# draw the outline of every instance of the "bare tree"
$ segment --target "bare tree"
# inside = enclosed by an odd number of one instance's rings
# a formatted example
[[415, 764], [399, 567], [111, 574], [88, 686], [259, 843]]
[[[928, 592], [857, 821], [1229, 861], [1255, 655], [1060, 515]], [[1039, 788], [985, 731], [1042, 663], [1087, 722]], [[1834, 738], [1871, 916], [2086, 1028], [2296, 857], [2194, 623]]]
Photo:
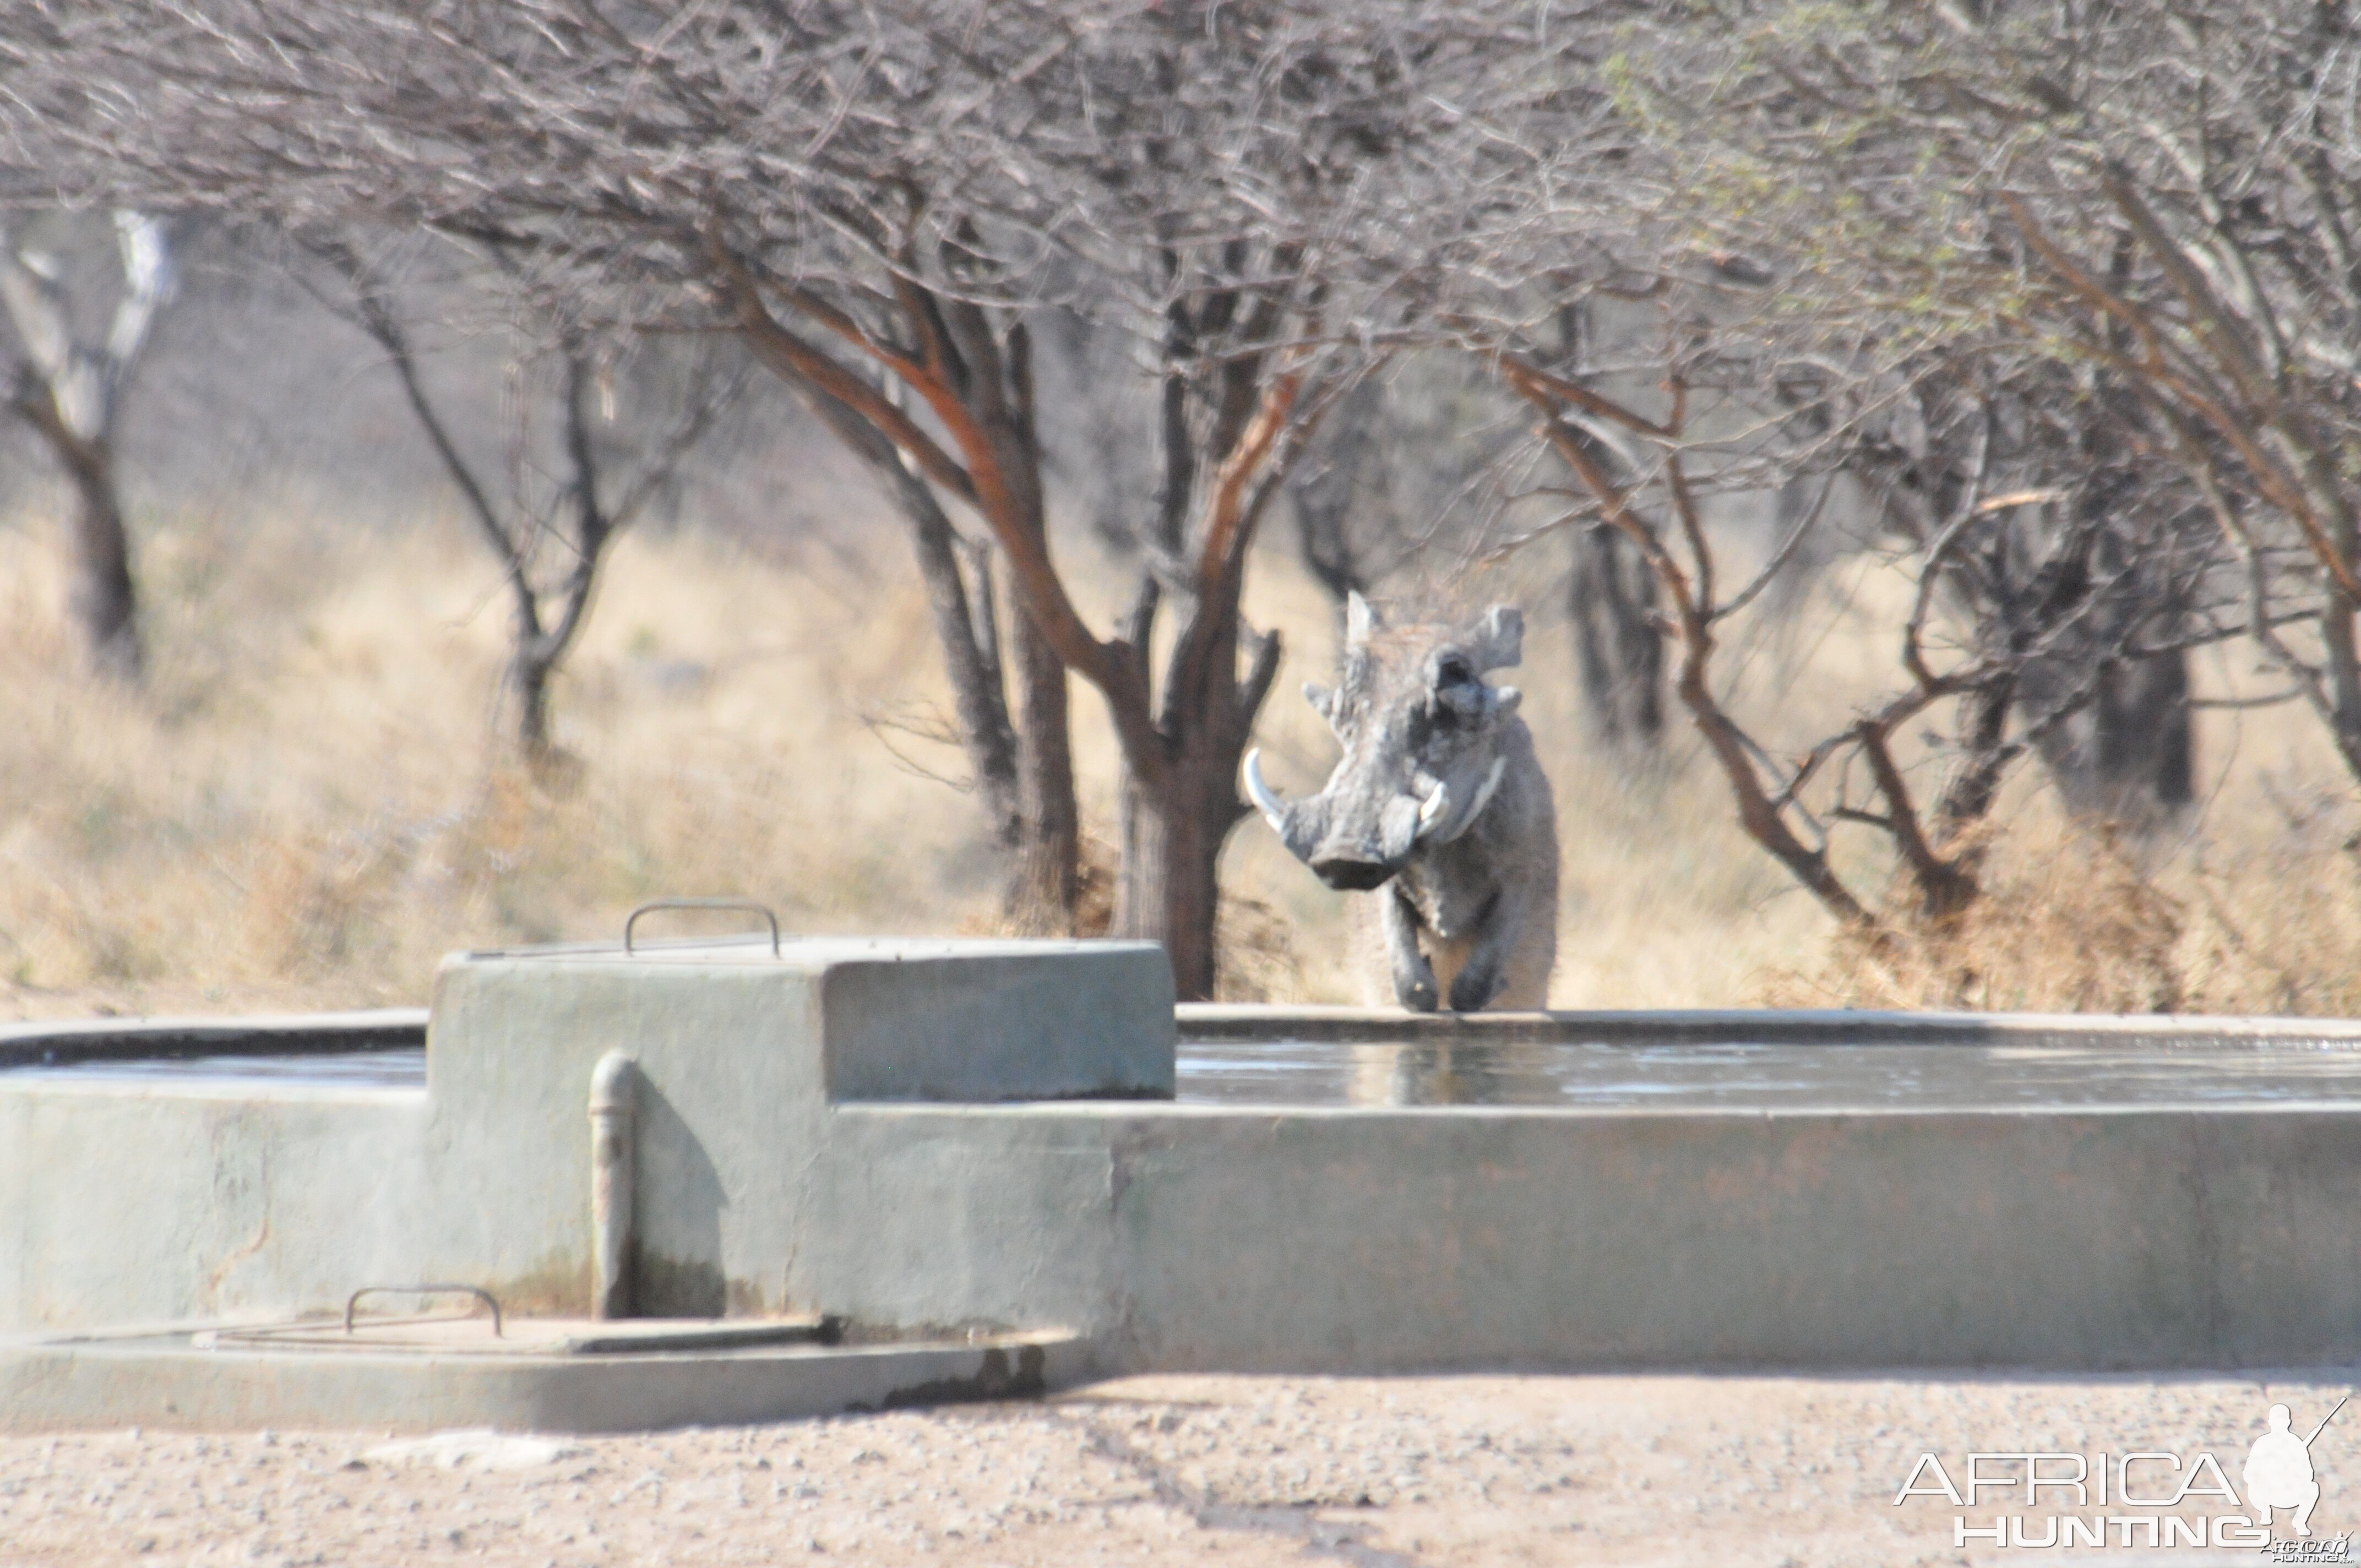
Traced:
[[584, 627], [609, 545], [659, 492], [733, 393], [737, 379], [701, 358], [671, 420], [632, 444], [640, 449], [625, 459], [598, 430], [618, 421], [616, 347], [604, 356], [578, 324], [558, 323], [545, 353], [521, 356], [509, 366], [511, 380], [544, 394], [549, 430], [535, 429], [533, 397], [521, 398], [506, 434], [506, 480], [494, 479], [467, 452], [459, 430], [428, 387], [414, 326], [397, 287], [359, 247], [342, 239], [313, 239], [307, 247], [340, 275], [349, 295], [326, 302], [367, 333], [382, 353], [426, 439], [462, 499], [466, 515], [500, 569], [511, 609], [511, 648], [503, 682], [514, 739], [526, 763], [547, 773], [566, 761], [551, 738], [550, 683]]
[[[1603, 522], [1568, 531], [1571, 555], [1567, 605], [1587, 718], [1593, 737], [1611, 751], [1653, 748], [1663, 736], [1665, 656], [1656, 576], [1624, 532]], [[1553, 368], [1565, 378], [1594, 376], [1590, 301], [1576, 296], [1553, 313], [1557, 334]], [[1625, 483], [1631, 481], [1612, 447], [1600, 443], [1592, 455]]]
[[1586, 708], [1595, 738], [1610, 748], [1653, 747], [1663, 737], [1664, 640], [1657, 624], [1657, 578], [1623, 533], [1608, 526], [1570, 530], [1572, 564], [1568, 577], [1568, 606]]
[[[1021, 924], [1039, 921], [1046, 913], [1039, 888], [1053, 876], [1023, 852], [1029, 839], [1038, 839], [1043, 801], [1056, 806], [1065, 799], [1051, 788], [1032, 791], [1037, 814], [1028, 816], [1018, 733], [1008, 697], [990, 543], [966, 536], [956, 527], [933, 485], [875, 424], [807, 380], [790, 380], [820, 420], [869, 466], [906, 521], [954, 698], [958, 740], [968, 757], [973, 785], [984, 806], [995, 844], [1015, 857], [1004, 896], [1004, 915]], [[1060, 880], [1053, 906], [1070, 915], [1072, 897]]]
[[108, 310], [75, 297], [77, 275], [95, 272], [93, 258], [40, 247], [0, 224], [0, 300], [14, 342], [0, 341], [9, 378], [9, 407], [38, 433], [71, 482], [73, 493], [69, 609], [88, 667], [95, 674], [129, 682], [140, 677], [144, 656], [130, 548], [115, 468], [115, 436], [122, 402], [174, 282], [167, 225], [136, 211], [117, 211], [113, 216], [114, 302]]
[[[2093, 375], [2145, 411], [2139, 463], [2171, 469], [2238, 562], [2246, 591], [2245, 628], [2320, 718], [2351, 772], [2361, 778], [2361, 674], [2354, 615], [2361, 598], [2361, 496], [2349, 458], [2361, 432], [2356, 334], [2361, 327], [2361, 273], [2353, 239], [2361, 218], [2361, 138], [2351, 106], [2361, 77], [2361, 26], [2345, 6], [2261, 0], [2201, 5], [2158, 0], [2093, 9], [2059, 2], [1974, 7], [1919, 0], [1775, 28], [1737, 26], [1689, 49], [1685, 87], [1666, 77], [1653, 102], [1711, 171], [1694, 194], [1729, 229], [1809, 236], [1819, 269], [1796, 275], [1800, 291], [1826, 302], [1847, 291], [1856, 313], [1880, 310], [1926, 334], [1976, 336], [2011, 355], [2044, 356], [2088, 387]], [[2167, 792], [2180, 763], [2166, 759], [2150, 769]], [[2149, 684], [2169, 694], [2180, 678], [2169, 669]], [[2101, 737], [2092, 759], [2118, 751]]]
[[[1922, 915], [1938, 925], [1979, 897], [1984, 838], [1978, 831], [2010, 770], [2101, 695], [2105, 672], [2235, 631], [2206, 594], [2215, 561], [2182, 493], [2125, 504], [2081, 439], [2089, 407], [2047, 425], [2040, 416], [2074, 406], [2061, 369], [2040, 355], [1977, 356], [1951, 345], [1883, 363], [1860, 342], [1847, 357], [1827, 322], [1793, 339], [1789, 319], [1748, 324], [1720, 298], [1719, 323], [1692, 297], [1702, 265], [1654, 291], [1666, 323], [1660, 387], [1644, 400], [1547, 370], [1533, 346], [1501, 340], [1491, 350], [1504, 379], [1537, 413], [1543, 440], [1576, 480], [1576, 505], [1558, 523], [1608, 526], [1631, 543], [1653, 575], [1680, 659], [1674, 688], [1730, 784], [1742, 827], [1846, 926], [1879, 937], [1887, 929], [1876, 899], [1848, 882], [1829, 850], [1838, 825], [1872, 828], [1891, 844]], [[1728, 622], [1754, 604], [1817, 518], [1807, 512], [1746, 585], [1727, 592], [1701, 501], [1715, 490], [1762, 488], [1781, 476], [1851, 466], [1881, 495], [1917, 579], [1916, 599], [1897, 641], [1905, 687], [1795, 754], [1777, 756], [1735, 718], [1719, 688], [1714, 661]], [[1959, 716], [1948, 780], [1931, 801], [1910, 780], [1899, 738], [1942, 702]], [[1826, 411], [1800, 448], [1763, 434], [1790, 427], [1797, 393]]]
[[[1565, 200], [1534, 206], [1521, 267], [1501, 257], [1458, 306], [1466, 336], [1540, 416], [1542, 436], [1575, 480], [1562, 524], [1612, 527], [1648, 562], [1680, 660], [1675, 689], [1727, 779], [1744, 828], [1847, 926], [1882, 937], [1888, 920], [1829, 855], [1830, 833], [1846, 825], [1872, 829], [1891, 845], [1920, 914], [1939, 926], [1982, 894], [1982, 821], [2012, 768], [2038, 751], [2070, 773], [2143, 776], [2160, 803], [2184, 794], [2190, 752], [2121, 748], [2134, 686], [2169, 705], [2187, 647], [2248, 631], [2270, 639], [2286, 617], [2258, 590], [2248, 607], [2226, 593], [2203, 464], [2158, 465], [2161, 453], [2235, 454], [2238, 444], [2217, 427], [2191, 450], [2192, 421], [2143, 382], [2136, 327], [2090, 287], [2059, 285], [2010, 181], [2031, 125], [1992, 107], [2036, 104], [2065, 10], [2008, 13], [2018, 72], [2002, 94], [1998, 67], [1952, 68], [1952, 35], [1984, 27], [1956, 7], [1928, 5], [1807, 16], [1766, 5], [1728, 16], [1660, 11], [1624, 58], [1625, 212], [1620, 224]], [[1727, 622], [1753, 602], [1809, 531], [1797, 525], [1743, 588], [1727, 591], [1701, 501], [1714, 490], [1784, 490], [1841, 472], [1875, 492], [1918, 590], [1896, 649], [1905, 687], [1804, 749], [1775, 756], [1730, 713], [1714, 662]], [[1661, 323], [1653, 354], [1565, 370], [1539, 307], [1588, 295], [1650, 305]], [[1899, 742], [1940, 704], [1956, 717], [1947, 778], [1933, 794], [1913, 781]], [[1544, 236], [1585, 268], [1553, 269]]]
[[[658, 287], [732, 323], [763, 364], [882, 436], [944, 514], [965, 513], [993, 540], [1016, 606], [1001, 653], [1017, 690], [1018, 775], [1028, 882], [1044, 907], [1071, 907], [1076, 832], [1064, 676], [1078, 674], [1104, 697], [1126, 763], [1123, 930], [1166, 941], [1184, 995], [1210, 992], [1218, 851], [1238, 817], [1235, 760], [1278, 663], [1278, 641], [1246, 630], [1237, 612], [1247, 554], [1268, 499], [1321, 411], [1423, 306], [1441, 259], [1478, 244], [1502, 174], [1534, 157], [1529, 125], [1605, 40], [1504, 4], [1439, 20], [1415, 5], [1194, 5], [1085, 16], [1049, 3], [965, 9], [911, 3], [773, 9], [730, 2], [674, 19], [612, 12], [591, 0], [352, 12], [268, 0], [208, 0], [29, 18], [8, 123], [51, 170], [82, 170], [95, 189], [170, 191], [171, 200], [432, 226], [530, 253], [625, 295]], [[1151, 345], [1160, 484], [1135, 523], [1148, 569], [1113, 634], [1093, 630], [1053, 553], [1030, 340], [1037, 313], [1057, 304], [1095, 313]], [[1180, 613], [1162, 668], [1148, 658], [1156, 619]], [[131, 110], [93, 114], [93, 90]]]
[[[2158, 451], [2183, 466], [2244, 562], [2257, 601], [2252, 618], [2257, 639], [2322, 718], [2355, 775], [2361, 776], [2361, 671], [2354, 617], [2361, 600], [2361, 490], [2349, 459], [2361, 433], [2354, 332], [2361, 325], [2361, 269], [2350, 239], [2360, 218], [2361, 139], [2334, 104], [2352, 93], [2361, 29], [2342, 7], [2253, 3], [2226, 8], [2143, 5], [2115, 16], [2076, 18], [2067, 104], [2042, 105], [2021, 25], [1970, 30], [1971, 60], [2011, 95], [1997, 102], [2004, 116], [2037, 109], [2025, 159], [2001, 200], [2054, 287], [2036, 303], [2038, 320], [2068, 334], [2067, 351], [2098, 364], [2152, 405], [2172, 436]], [[2318, 629], [2309, 655], [2279, 631], [2293, 599]], [[2292, 561], [2303, 562], [2292, 583], [2280, 575]]]
[[1382, 556], [1383, 542], [1371, 539], [1370, 514], [1390, 512], [1382, 442], [1383, 384], [1371, 377], [1347, 395], [1328, 424], [1325, 434], [1287, 486], [1300, 561], [1330, 598], [1341, 627], [1352, 594], [1369, 595], [1389, 564]]
[[[1847, 466], [1883, 507], [1884, 521], [1919, 550], [1948, 609], [1965, 621], [1990, 667], [1961, 698], [1958, 766], [1938, 807], [1948, 831], [1984, 817], [2007, 770], [2029, 748], [2044, 759], [2073, 809], [2140, 828], [2189, 803], [2194, 762], [2187, 677], [2189, 646], [2235, 632], [2244, 622], [2221, 613], [2222, 551], [2198, 497], [2184, 480], [2144, 458], [2158, 435], [2149, 413], [2100, 371], [2074, 372], [2047, 356], [1953, 347], [1925, 357], [1885, 416], [1861, 430], [1847, 450]], [[1945, 519], [1969, 496], [2011, 499], [1988, 522], [1947, 534]]]
[[[1059, 78], [1063, 107], [1027, 123], [1048, 126], [1049, 159], [1089, 219], [1070, 243], [1156, 333], [1158, 495], [1134, 529], [1147, 569], [1101, 673], [1082, 650], [1067, 656], [1107, 697], [1124, 749], [1124, 861], [1116, 929], [1165, 941], [1185, 996], [1210, 990], [1219, 850], [1246, 808], [1235, 794], [1239, 758], [1278, 666], [1279, 635], [1248, 631], [1238, 615], [1248, 551], [1261, 518], [1324, 417], [1340, 404], [1366, 417], [1334, 435], [1345, 463], [1307, 484], [1306, 540], [1314, 572], [1343, 581], [1376, 565], [1342, 528], [1341, 507], [1374, 466], [1367, 445], [1367, 377], [1393, 345], [1431, 342], [1448, 272], [1481, 254], [1490, 227], [1515, 202], [1505, 194], [1546, 142], [1572, 159], [1596, 95], [1595, 40], [1577, 25], [1553, 31], [1524, 11], [1470, 4], [1440, 16], [1411, 6], [1161, 6], [1088, 44], [1089, 69]], [[1159, 680], [1148, 669], [1156, 614], [1168, 603], [1183, 612]]]
[[[1075, 821], [1065, 674], [1104, 698], [1125, 764], [1122, 930], [1167, 941], [1186, 995], [1210, 988], [1216, 864], [1238, 803], [1232, 773], [1279, 656], [1238, 615], [1246, 556], [1265, 510], [1324, 413], [1389, 353], [1444, 339], [1470, 346], [1538, 419], [1587, 544], [1581, 590], [1599, 691], [1651, 690], [1669, 636], [1676, 696], [1706, 738], [1750, 831], [1847, 922], [1877, 923], [1827, 853], [1831, 825], [1870, 826], [1891, 843], [1931, 916], [1977, 895], [1974, 825], [2019, 759], [2044, 751], [2067, 771], [2143, 773], [2168, 799], [2188, 755], [2127, 759], [2136, 695], [2169, 708], [2184, 649], [2245, 629], [2267, 641], [2361, 760], [2361, 673], [2353, 664], [2354, 531], [2337, 466], [2353, 377], [2333, 367], [2345, 314], [2290, 303], [2334, 293], [2351, 160], [2342, 129], [2297, 114], [2345, 59], [2343, 24], [2255, 1], [2254, 37], [2221, 52], [2219, 94], [2147, 65], [2185, 60], [2211, 25], [2166, 6], [1970, 12], [1933, 3], [1807, 17], [1766, 4], [1723, 15], [1604, 5], [1576, 19], [1471, 0], [1451, 6], [1191, 5], [1079, 16], [1045, 3], [950, 13], [917, 1], [773, 13], [729, 2], [663, 23], [577, 0], [353, 14], [268, 0], [209, 0], [38, 21], [4, 122], [104, 199], [298, 207], [471, 236], [641, 308], [728, 323], [865, 458], [914, 529], [980, 782], [1007, 778], [1035, 903], [1071, 907]], [[1712, 663], [1719, 640], [1793, 556], [1839, 469], [1878, 489], [1919, 592], [1896, 651], [1905, 689], [1796, 757], [1775, 759], [1730, 716]], [[1155, 493], [1102, 526], [1133, 540], [1142, 578], [1111, 632], [1093, 627], [1056, 555], [1032, 334], [1052, 311], [1134, 335], [1151, 380]], [[1726, 592], [1701, 504], [1713, 490], [1785, 494], [1787, 532], [1755, 580]], [[1957, 710], [1953, 766], [1931, 810], [1918, 800], [1895, 738], [1940, 703]], [[1653, 348], [1566, 354], [1565, 313], [1598, 298], [1655, 316]], [[1308, 484], [1312, 565], [1340, 581], [1364, 569], [1323, 510]], [[2251, 603], [2233, 615], [2200, 516], [2246, 555]], [[970, 528], [987, 540], [1016, 612], [998, 632]], [[2241, 181], [2265, 166], [2287, 175], [2262, 208]], [[1881, 423], [1908, 411], [1921, 436], [1879, 448]], [[1160, 665], [1156, 620], [1179, 617]], [[2283, 629], [2319, 626], [2311, 654]]]
[[1433, 583], [1446, 578], [1480, 545], [1496, 499], [1489, 484], [1495, 464], [1524, 438], [1488, 375], [1463, 354], [1429, 349], [1397, 356], [1346, 393], [1309, 446], [1286, 486], [1299, 560], [1329, 597], [1341, 626], [1352, 591], [1373, 596], [1390, 579], [1412, 575]]

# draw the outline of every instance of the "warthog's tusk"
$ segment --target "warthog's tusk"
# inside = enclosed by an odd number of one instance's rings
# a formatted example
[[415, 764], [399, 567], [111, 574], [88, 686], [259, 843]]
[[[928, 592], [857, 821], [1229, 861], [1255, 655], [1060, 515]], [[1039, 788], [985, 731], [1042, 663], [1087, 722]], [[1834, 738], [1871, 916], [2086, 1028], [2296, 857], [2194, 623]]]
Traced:
[[1502, 781], [1505, 773], [1506, 758], [1497, 758], [1490, 769], [1461, 830], [1463, 831], [1482, 815]]
[[1446, 782], [1438, 781], [1421, 804], [1418, 819], [1418, 835], [1422, 838], [1431, 832], [1446, 809], [1448, 803], [1448, 787]]
[[1267, 784], [1259, 767], [1259, 748], [1249, 750], [1243, 761], [1244, 784], [1250, 799], [1275, 830], [1284, 832], [1285, 804]]
[[[1437, 842], [1450, 842], [1463, 835], [1483, 813], [1504, 777], [1506, 758], [1496, 758], [1476, 795], [1472, 807], [1462, 815], [1451, 812], [1447, 783], [1439, 783], [1421, 805], [1417, 839], [1435, 838]], [[1449, 831], [1437, 832], [1448, 823]], [[1455, 814], [1458, 818], [1455, 824], [1451, 820]]]

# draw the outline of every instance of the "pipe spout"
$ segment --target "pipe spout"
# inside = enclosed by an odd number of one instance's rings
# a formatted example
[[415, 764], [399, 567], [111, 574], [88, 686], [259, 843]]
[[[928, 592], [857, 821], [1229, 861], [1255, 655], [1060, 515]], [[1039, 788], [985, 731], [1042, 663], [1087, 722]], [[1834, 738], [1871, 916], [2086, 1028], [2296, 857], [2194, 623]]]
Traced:
[[596, 1253], [594, 1317], [603, 1321], [633, 1317], [632, 1277], [636, 1244], [634, 1210], [638, 1075], [635, 1059], [620, 1049], [602, 1056], [592, 1074], [588, 1103], [592, 1142], [591, 1215]]

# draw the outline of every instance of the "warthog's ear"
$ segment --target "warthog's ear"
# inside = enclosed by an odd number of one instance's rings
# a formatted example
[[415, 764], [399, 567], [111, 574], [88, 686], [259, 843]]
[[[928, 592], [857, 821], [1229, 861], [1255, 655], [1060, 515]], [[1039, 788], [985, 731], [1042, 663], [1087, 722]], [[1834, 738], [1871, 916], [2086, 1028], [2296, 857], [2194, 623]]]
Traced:
[[1372, 606], [1357, 590], [1349, 591], [1346, 610], [1346, 639], [1348, 647], [1356, 647], [1366, 643], [1373, 632], [1383, 629], [1383, 621]]
[[1333, 728], [1335, 722], [1336, 694], [1333, 689], [1315, 682], [1306, 682], [1302, 685], [1301, 690], [1306, 700]]
[[1466, 640], [1471, 654], [1479, 671], [1515, 666], [1521, 663], [1523, 620], [1521, 610], [1510, 605], [1494, 605], [1469, 632]]

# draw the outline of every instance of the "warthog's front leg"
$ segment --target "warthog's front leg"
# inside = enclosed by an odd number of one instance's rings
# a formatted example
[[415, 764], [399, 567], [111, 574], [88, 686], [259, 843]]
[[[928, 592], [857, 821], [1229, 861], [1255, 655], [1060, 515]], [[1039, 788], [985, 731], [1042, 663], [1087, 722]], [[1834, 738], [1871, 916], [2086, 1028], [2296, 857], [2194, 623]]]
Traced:
[[1381, 922], [1394, 992], [1401, 1005], [1415, 1012], [1433, 1012], [1438, 1007], [1439, 989], [1433, 969], [1418, 943], [1419, 918], [1397, 885], [1389, 885], [1379, 894], [1382, 900]]
[[1497, 892], [1477, 920], [1468, 957], [1451, 984], [1450, 1005], [1454, 1012], [1480, 1011], [1499, 990], [1510, 961], [1523, 934], [1524, 906]]

